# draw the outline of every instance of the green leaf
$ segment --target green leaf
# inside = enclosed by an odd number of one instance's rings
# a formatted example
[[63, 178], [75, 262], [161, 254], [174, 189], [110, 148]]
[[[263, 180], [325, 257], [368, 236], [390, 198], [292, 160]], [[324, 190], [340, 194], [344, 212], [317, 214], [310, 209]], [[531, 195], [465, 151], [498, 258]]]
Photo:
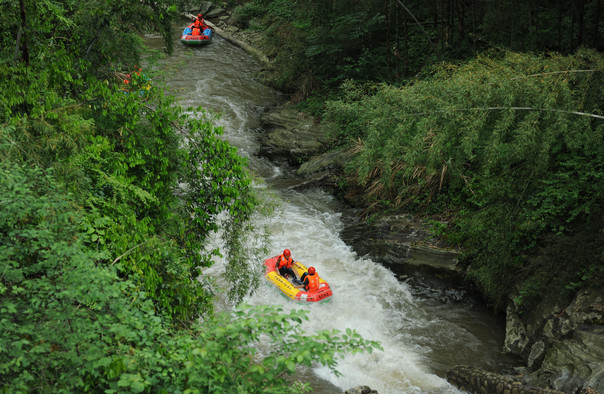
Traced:
[[294, 373], [296, 368], [296, 364], [295, 363], [291, 361], [287, 361], [286, 364], [286, 366], [288, 370], [290, 373]]

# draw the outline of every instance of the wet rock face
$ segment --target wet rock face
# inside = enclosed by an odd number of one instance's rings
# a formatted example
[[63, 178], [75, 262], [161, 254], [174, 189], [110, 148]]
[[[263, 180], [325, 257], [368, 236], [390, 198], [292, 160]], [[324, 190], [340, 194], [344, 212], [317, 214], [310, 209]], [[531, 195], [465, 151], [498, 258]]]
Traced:
[[258, 136], [261, 141], [260, 155], [274, 159], [281, 157], [293, 165], [298, 165], [310, 157], [324, 152], [331, 139], [320, 125], [315, 124], [313, 119], [304, 117], [299, 112], [289, 108], [282, 108], [275, 111], [265, 113], [260, 118], [263, 128], [266, 132]]
[[225, 12], [221, 8], [216, 6], [213, 2], [209, 1], [195, 2], [190, 1], [181, 8], [186, 12], [192, 14], [195, 16], [199, 13], [203, 14], [205, 19], [207, 19], [223, 12]]
[[562, 391], [573, 393], [584, 387], [589, 387], [599, 392], [604, 392], [604, 326], [592, 326], [585, 329], [576, 330], [572, 337], [554, 341], [544, 354], [544, 358], [539, 369], [530, 377], [535, 383], [548, 382], [554, 387]]
[[359, 222], [345, 228], [340, 235], [347, 244], [352, 245], [359, 256], [370, 255], [377, 260], [389, 264], [396, 264], [411, 259], [410, 250], [412, 244], [420, 241], [426, 237], [425, 233], [422, 229], [415, 226], [410, 217], [401, 215], [394, 217], [386, 217], [378, 219], [370, 223], [366, 222]]
[[533, 371], [525, 380], [540, 386], [547, 385], [567, 393], [574, 393], [583, 388], [590, 388], [596, 392], [604, 392], [604, 288], [583, 290], [564, 308], [556, 306], [539, 307], [521, 317], [511, 302], [507, 311], [506, 338], [503, 351], [521, 356], [527, 360], [528, 367]]
[[372, 260], [387, 266], [400, 276], [421, 276], [423, 281], [428, 282], [437, 287], [445, 286], [451, 288], [456, 288], [463, 285], [463, 272], [457, 266], [458, 253], [445, 247], [446, 246], [433, 241], [426, 226], [409, 215], [391, 215], [375, 219], [370, 222], [357, 222], [346, 226], [340, 233], [340, 237], [360, 256], [370, 256]]
[[503, 348], [504, 352], [521, 356], [525, 355], [525, 351], [527, 348], [529, 341], [525, 326], [520, 317], [512, 305], [509, 305], [506, 311], [506, 334]]

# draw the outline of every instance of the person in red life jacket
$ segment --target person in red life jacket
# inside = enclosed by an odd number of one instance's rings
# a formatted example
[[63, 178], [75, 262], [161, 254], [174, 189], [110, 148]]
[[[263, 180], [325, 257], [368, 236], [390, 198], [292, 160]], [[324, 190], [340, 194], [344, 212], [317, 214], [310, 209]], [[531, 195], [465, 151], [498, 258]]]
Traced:
[[197, 16], [196, 21], [200, 21], [198, 22], [200, 23], [202, 27], [202, 31], [205, 27], [205, 23], [203, 19], [203, 14], [199, 13]]
[[[129, 73], [130, 74], [126, 74], [126, 79], [123, 80], [123, 83], [129, 85], [130, 85], [131, 82], [133, 82], [132, 75]], [[140, 76], [141, 72], [141, 70], [136, 64], [134, 67], [134, 71], [137, 76]], [[135, 83], [134, 85], [136, 85]]]
[[192, 29], [192, 35], [196, 35], [194, 36], [201, 35], [201, 34], [203, 30], [203, 26], [201, 24], [198, 19], [195, 19]]
[[302, 287], [307, 291], [312, 292], [318, 290], [320, 285], [320, 281], [318, 276], [314, 267], [309, 267], [308, 272], [306, 272], [301, 276], [300, 280], [303, 285], [295, 287], [302, 288]]
[[283, 254], [278, 257], [276, 263], [276, 267], [281, 275], [285, 277], [289, 274], [292, 278], [296, 279], [297, 277], [291, 267], [293, 265], [300, 267], [293, 259], [291, 256], [291, 253], [289, 249], [284, 249]]

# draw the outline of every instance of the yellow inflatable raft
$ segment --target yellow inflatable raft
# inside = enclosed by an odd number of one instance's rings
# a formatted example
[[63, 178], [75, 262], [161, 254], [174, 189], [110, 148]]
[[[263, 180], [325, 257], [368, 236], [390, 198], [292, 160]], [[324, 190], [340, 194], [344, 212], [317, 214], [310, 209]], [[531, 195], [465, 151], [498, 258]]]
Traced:
[[[264, 264], [266, 268], [265, 277], [287, 296], [293, 300], [304, 302], [318, 302], [326, 300], [332, 296], [332, 292], [327, 282], [320, 277], [320, 285], [318, 290], [310, 292], [302, 288], [296, 288], [292, 282], [293, 278], [287, 279], [279, 274], [276, 264], [278, 256], [276, 256], [265, 260]], [[300, 266], [292, 265], [292, 270], [296, 273], [297, 277], [296, 279], [300, 278], [303, 273], [307, 272], [307, 268], [299, 262], [295, 262]]]

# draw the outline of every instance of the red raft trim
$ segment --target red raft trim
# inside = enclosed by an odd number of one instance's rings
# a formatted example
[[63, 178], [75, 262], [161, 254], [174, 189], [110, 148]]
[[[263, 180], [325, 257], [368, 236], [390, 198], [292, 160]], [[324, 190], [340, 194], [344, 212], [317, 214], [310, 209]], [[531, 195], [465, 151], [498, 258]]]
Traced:
[[194, 35], [186, 33], [187, 29], [192, 30], [194, 24], [192, 23], [186, 27], [181, 36], [180, 41], [185, 44], [192, 45], [203, 45], [207, 44], [211, 41], [214, 31], [208, 26], [204, 24], [204, 32], [209, 29], [213, 32], [209, 35], [206, 34]]
[[[320, 302], [329, 299], [333, 294], [333, 293], [327, 282], [323, 279], [319, 277], [320, 281], [320, 286], [318, 290], [311, 292], [294, 287], [292, 283], [280, 275], [276, 269], [276, 261], [279, 256], [275, 256], [264, 261], [265, 269], [266, 267], [265, 277], [287, 296], [295, 301], [304, 302]], [[306, 267], [299, 262], [295, 262], [303, 268], [292, 265], [292, 268], [299, 278], [303, 272], [307, 271]]]

